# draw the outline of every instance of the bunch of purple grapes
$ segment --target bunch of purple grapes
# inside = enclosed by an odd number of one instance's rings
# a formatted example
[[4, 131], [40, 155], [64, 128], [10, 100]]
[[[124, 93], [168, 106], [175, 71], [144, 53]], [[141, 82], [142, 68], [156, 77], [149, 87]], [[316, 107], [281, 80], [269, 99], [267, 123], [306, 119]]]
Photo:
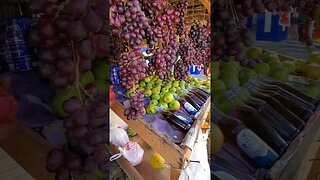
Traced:
[[110, 27], [112, 28], [112, 32], [116, 35], [122, 38], [123, 41], [127, 42], [130, 47], [132, 47], [139, 46], [144, 39], [145, 39], [146, 35], [145, 29], [149, 29], [150, 27], [144, 12], [143, 12], [141, 8], [141, 3], [140, 5], [139, 0], [129, 0], [127, 3], [120, 1], [114, 4], [110, 4], [113, 8], [110, 13]]
[[137, 120], [138, 118], [142, 118], [146, 113], [144, 106], [144, 98], [145, 94], [143, 91], [137, 90], [136, 92], [132, 92], [130, 95], [130, 107], [125, 109], [125, 113], [124, 111], [125, 116], [127, 116], [128, 120]]
[[205, 34], [207, 30], [207, 28], [206, 26], [199, 23], [194, 23], [191, 27], [189, 33], [189, 37], [192, 41], [194, 44], [196, 48], [204, 48], [206, 46], [207, 42], [207, 36]]
[[166, 1], [164, 0], [139, 0], [139, 1], [141, 4], [142, 5], [142, 9], [147, 17], [151, 20], [155, 19], [156, 16], [158, 12], [162, 10], [162, 8], [166, 5]]
[[38, 0], [29, 1], [29, 8], [34, 13], [41, 14], [41, 18], [37, 28], [35, 31], [31, 32], [30, 36], [31, 44], [38, 49], [39, 70], [42, 77], [50, 79], [52, 86], [58, 89], [63, 89], [74, 84], [76, 79], [76, 75], [79, 70], [83, 72], [87, 71], [91, 69], [92, 61], [97, 57], [106, 57], [108, 53], [108, 49], [107, 46], [108, 42], [106, 24], [107, 26], [107, 16], [105, 12], [107, 11], [107, 2], [103, 0], [89, 1], [91, 0], [72, 0], [65, 2], [57, 2]]
[[221, 6], [217, 1], [213, 6], [214, 10], [212, 14], [212, 18], [214, 23], [213, 26], [213, 43], [212, 41], [213, 54], [212, 58], [215, 60], [227, 60], [231, 56], [235, 57], [236, 61], [242, 62], [245, 57], [245, 46], [249, 47], [253, 45], [253, 41], [250, 30], [246, 29], [246, 27], [239, 24], [234, 16], [231, 12], [231, 10], [226, 8], [231, 6]]
[[107, 96], [98, 95], [93, 99], [87, 100], [86, 105], [82, 105], [76, 98], [72, 98], [64, 103], [64, 110], [72, 115], [65, 119], [64, 126], [66, 130], [66, 135], [67, 143], [63, 149], [54, 149], [48, 154], [47, 161], [47, 169], [51, 172], [56, 172], [56, 179], [71, 179], [72, 176], [75, 179], [85, 179], [85, 173], [89, 174], [97, 170], [107, 174], [108, 170], [109, 155], [105, 151], [103, 147], [108, 141], [108, 136], [107, 121], [108, 111]]
[[120, 56], [123, 52], [127, 51], [126, 43], [123, 42], [119, 37], [115, 36], [110, 36], [110, 56], [109, 56], [111, 61], [115, 64], [117, 63]]
[[178, 13], [179, 11], [179, 21], [176, 26], [177, 32], [175, 33], [179, 36], [182, 36], [184, 34], [184, 30], [186, 23], [185, 16], [183, 16], [187, 13], [187, 9], [188, 5], [187, 1], [182, 1], [184, 2], [179, 2], [176, 6], [176, 8], [175, 8]]
[[137, 48], [137, 49], [132, 50], [127, 53], [122, 54], [120, 58], [119, 57], [120, 74], [122, 86], [126, 88], [127, 89], [131, 89], [142, 80], [146, 77], [146, 63], [143, 58], [143, 56], [141, 52], [141, 48]]

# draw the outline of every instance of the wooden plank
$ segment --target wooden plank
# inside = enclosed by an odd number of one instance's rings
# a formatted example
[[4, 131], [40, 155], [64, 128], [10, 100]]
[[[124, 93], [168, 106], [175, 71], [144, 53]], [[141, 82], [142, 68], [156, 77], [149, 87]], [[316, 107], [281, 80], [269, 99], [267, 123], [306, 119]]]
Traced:
[[181, 167], [182, 165], [183, 159], [185, 152], [177, 145], [164, 135], [156, 131], [151, 125], [147, 123], [142, 120], [127, 120], [127, 119], [124, 115], [124, 106], [119, 103], [114, 103], [110, 108], [126, 123], [132, 128], [136, 131], [137, 134], [145, 140], [145, 142], [152, 146], [156, 151], [164, 157], [169, 164], [175, 167]]
[[316, 155], [318, 148], [319, 150], [320, 144], [318, 141], [320, 134], [320, 112], [319, 114], [320, 107], [318, 107], [315, 113], [316, 113], [313, 117], [316, 121], [309, 131], [304, 137], [304, 139], [301, 145], [300, 145], [290, 161], [290, 162], [283, 173], [281, 177], [281, 179], [285, 180], [289, 179], [296, 180], [306, 179], [307, 176], [310, 171], [312, 164], [312, 162], [308, 159], [313, 159]]
[[54, 179], [54, 173], [49, 173], [46, 169], [46, 158], [48, 153], [51, 149], [51, 145], [44, 139], [35, 133], [31, 130], [22, 126], [17, 122], [15, 120], [13, 129], [7, 133], [7, 138], [0, 138], [0, 147], [5, 151], [18, 163], [32, 176], [36, 179]]

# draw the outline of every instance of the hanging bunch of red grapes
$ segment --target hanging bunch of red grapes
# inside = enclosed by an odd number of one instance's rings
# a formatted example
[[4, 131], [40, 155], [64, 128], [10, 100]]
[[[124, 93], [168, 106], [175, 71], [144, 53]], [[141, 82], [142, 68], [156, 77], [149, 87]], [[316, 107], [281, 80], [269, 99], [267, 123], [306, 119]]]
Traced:
[[[90, 74], [93, 67], [94, 62], [97, 58], [106, 60], [109, 52], [108, 47], [109, 40], [107, 27], [108, 19], [107, 15], [108, 9], [108, 0], [76, 0], [54, 1], [30, 0], [28, 5], [30, 10], [35, 14], [40, 15], [40, 19], [36, 29], [30, 33], [30, 42], [37, 51], [39, 64], [39, 72], [42, 77], [49, 79], [50, 83], [57, 91], [57, 97], [60, 92], [60, 97], [68, 97], [60, 105], [53, 108], [64, 118], [65, 142], [64, 146], [60, 148], [55, 148], [48, 154], [47, 161], [47, 169], [51, 172], [57, 173], [55, 179], [86, 179], [86, 175], [98, 171], [105, 174], [109, 173], [109, 155], [105, 153], [104, 146], [108, 141], [108, 131], [107, 127], [108, 105], [106, 93], [101, 93], [95, 85], [85, 83], [87, 78], [82, 78], [80, 74]], [[54, 105], [58, 102], [54, 100]]]

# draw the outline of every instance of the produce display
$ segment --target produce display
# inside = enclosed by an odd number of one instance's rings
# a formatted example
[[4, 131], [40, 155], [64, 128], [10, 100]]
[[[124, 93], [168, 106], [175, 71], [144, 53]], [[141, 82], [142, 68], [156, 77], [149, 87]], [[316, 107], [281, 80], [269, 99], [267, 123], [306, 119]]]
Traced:
[[82, 0], [52, 1], [32, 0], [28, 2], [29, 9], [35, 14], [40, 16], [39, 22], [36, 29], [31, 32], [29, 37], [30, 43], [37, 51], [37, 56], [39, 63], [39, 73], [41, 77], [49, 79], [50, 83], [56, 90], [56, 95], [53, 100], [52, 106], [55, 113], [58, 117], [62, 118], [64, 122], [65, 142], [64, 147], [52, 149], [47, 158], [47, 169], [51, 172], [56, 173], [56, 179], [86, 179], [86, 174], [96, 173], [101, 175], [109, 173], [109, 154], [105, 152], [104, 144], [108, 142], [108, 133], [106, 118], [107, 116], [108, 98], [107, 94], [108, 90], [108, 62], [106, 58], [108, 54], [108, 29], [107, 31], [108, 18], [107, 14], [108, 8], [108, 1], [100, 0]]

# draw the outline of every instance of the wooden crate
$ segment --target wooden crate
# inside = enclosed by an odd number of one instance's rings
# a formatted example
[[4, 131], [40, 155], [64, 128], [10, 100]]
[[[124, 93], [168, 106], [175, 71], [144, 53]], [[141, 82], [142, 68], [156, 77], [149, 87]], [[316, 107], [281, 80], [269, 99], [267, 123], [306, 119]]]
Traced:
[[[119, 103], [115, 103], [109, 108], [113, 111], [126, 123], [133, 129], [137, 132], [136, 133], [158, 153], [163, 156], [166, 161], [171, 167], [171, 174], [170, 172], [171, 179], [178, 179], [179, 175], [180, 175], [180, 171], [175, 169], [181, 169], [185, 161], [190, 158], [192, 152], [189, 148], [185, 147], [181, 147], [173, 142], [168, 137], [154, 129], [152, 126], [143, 120], [128, 120], [124, 115], [124, 106]], [[210, 109], [210, 96], [206, 102], [201, 109], [195, 116], [200, 123], [202, 125], [209, 115]], [[128, 172], [135, 178], [141, 178], [134, 170], [132, 172]], [[113, 153], [118, 150], [111, 146], [109, 147]], [[124, 167], [126, 172], [128, 167]], [[201, 126], [197, 127], [201, 129]]]

